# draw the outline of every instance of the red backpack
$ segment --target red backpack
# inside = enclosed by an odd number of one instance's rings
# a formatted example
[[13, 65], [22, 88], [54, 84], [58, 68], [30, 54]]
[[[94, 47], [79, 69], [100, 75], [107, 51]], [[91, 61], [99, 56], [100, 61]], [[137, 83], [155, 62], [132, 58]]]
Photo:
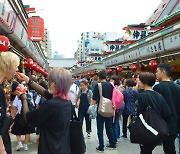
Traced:
[[124, 99], [124, 97], [122, 93], [121, 93], [117, 87], [118, 86], [115, 86], [112, 84], [114, 88], [113, 87], [112, 100], [114, 107], [115, 110], [119, 110], [121, 106]]

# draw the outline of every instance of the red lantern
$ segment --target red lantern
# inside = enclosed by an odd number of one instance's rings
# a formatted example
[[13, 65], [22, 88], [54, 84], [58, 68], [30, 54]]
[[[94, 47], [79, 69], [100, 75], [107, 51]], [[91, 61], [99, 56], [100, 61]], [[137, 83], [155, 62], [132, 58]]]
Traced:
[[150, 68], [155, 69], [156, 69], [158, 64], [156, 60], [151, 60], [149, 63]]
[[32, 68], [33, 62], [34, 61], [30, 58], [26, 58], [24, 63], [25, 67], [30, 68]]
[[45, 71], [44, 76], [47, 77], [48, 75], [47, 71], [46, 73]]
[[10, 42], [8, 38], [2, 35], [0, 35], [0, 52], [7, 51], [9, 50]]
[[112, 73], [112, 69], [110, 67], [107, 71], [107, 73]]
[[40, 67], [41, 66], [37, 65], [36, 70], [38, 73], [40, 71]]
[[130, 68], [132, 71], [136, 71], [137, 69], [137, 64], [132, 64], [130, 67]]
[[32, 69], [35, 70], [37, 69], [37, 65], [39, 65], [35, 62], [33, 62]]
[[117, 68], [117, 72], [122, 72], [123, 68], [122, 70], [122, 66], [118, 66]]

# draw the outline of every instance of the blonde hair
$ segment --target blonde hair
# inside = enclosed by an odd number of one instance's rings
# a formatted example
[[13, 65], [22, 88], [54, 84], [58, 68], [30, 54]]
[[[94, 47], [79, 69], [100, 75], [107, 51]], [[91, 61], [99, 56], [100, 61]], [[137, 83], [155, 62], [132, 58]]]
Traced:
[[67, 100], [69, 99], [68, 94], [70, 87], [72, 83], [72, 76], [69, 70], [67, 70], [63, 68], [54, 68], [49, 74], [48, 78], [49, 80], [49, 84], [52, 84], [50, 83], [55, 82], [57, 93], [53, 95]]
[[20, 62], [20, 60], [18, 56], [14, 53], [7, 51], [9, 52], [0, 52], [0, 73], [4, 73], [8, 71], [9, 70], [11, 70], [18, 67]]

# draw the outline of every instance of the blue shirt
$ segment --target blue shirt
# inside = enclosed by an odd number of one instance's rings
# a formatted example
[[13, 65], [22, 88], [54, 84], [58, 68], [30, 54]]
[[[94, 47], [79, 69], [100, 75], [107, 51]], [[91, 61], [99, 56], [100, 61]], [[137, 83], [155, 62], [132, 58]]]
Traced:
[[135, 111], [135, 103], [138, 97], [138, 92], [132, 88], [130, 87], [131, 88], [126, 88], [123, 92], [124, 97], [125, 107], [123, 111], [123, 114], [130, 115], [134, 115]]

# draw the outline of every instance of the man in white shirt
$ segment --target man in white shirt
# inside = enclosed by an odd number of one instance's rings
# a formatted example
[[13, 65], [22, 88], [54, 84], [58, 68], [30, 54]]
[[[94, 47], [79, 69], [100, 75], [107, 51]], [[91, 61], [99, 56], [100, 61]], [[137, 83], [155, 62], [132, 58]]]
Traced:
[[73, 106], [75, 106], [76, 100], [79, 90], [78, 86], [74, 83], [75, 80], [73, 76], [72, 78], [72, 84], [69, 91], [69, 95]]

